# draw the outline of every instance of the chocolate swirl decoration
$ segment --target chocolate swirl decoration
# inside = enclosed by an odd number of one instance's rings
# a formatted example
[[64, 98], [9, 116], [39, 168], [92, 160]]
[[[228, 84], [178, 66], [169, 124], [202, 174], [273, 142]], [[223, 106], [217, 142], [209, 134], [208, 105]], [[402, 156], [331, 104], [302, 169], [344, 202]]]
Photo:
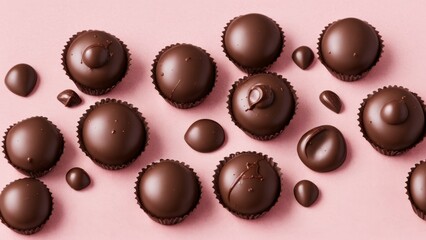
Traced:
[[[241, 181], [247, 179], [251, 180], [252, 179], [260, 181], [263, 181], [264, 177], [260, 174], [260, 167], [259, 162], [265, 159], [260, 159], [252, 163], [248, 162], [246, 164], [246, 170], [245, 170], [239, 174], [232, 184], [227, 196], [229, 203], [230, 201], [231, 194], [233, 190], [237, 185]], [[249, 174], [248, 175], [249, 171], [254, 171], [254, 174]], [[249, 190], [247, 191], [250, 191], [250, 187]]]
[[250, 90], [248, 96], [249, 108], [245, 110], [247, 111], [252, 110], [255, 108], [265, 108], [269, 106], [273, 103], [274, 99], [274, 93], [271, 87], [272, 86], [261, 84], [255, 84]]

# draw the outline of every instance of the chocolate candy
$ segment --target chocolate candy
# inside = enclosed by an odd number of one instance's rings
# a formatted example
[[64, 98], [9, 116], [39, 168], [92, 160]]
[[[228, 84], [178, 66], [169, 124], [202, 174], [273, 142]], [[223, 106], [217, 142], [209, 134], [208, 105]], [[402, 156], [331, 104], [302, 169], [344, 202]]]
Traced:
[[[326, 67], [339, 74], [348, 76], [353, 75], [361, 75], [372, 68], [377, 62], [381, 54], [382, 48], [381, 40], [373, 27], [366, 22], [355, 18], [346, 18], [335, 22], [328, 26], [320, 38], [319, 47], [319, 52], [320, 58]], [[355, 79], [342, 79], [345, 80], [357, 80]]]
[[292, 58], [295, 64], [299, 67], [304, 70], [308, 68], [312, 63], [314, 59], [314, 54], [312, 50], [309, 47], [305, 46], [301, 46], [294, 50], [292, 54]]
[[214, 151], [221, 147], [224, 142], [225, 138], [225, 134], [223, 129], [221, 125], [214, 121], [209, 119], [200, 119], [192, 124], [188, 129], [185, 134], [184, 138], [187, 144], [193, 149], [199, 152], [204, 152], [202, 153], [210, 152]]
[[406, 185], [407, 194], [412, 205], [414, 211], [420, 218], [425, 219], [426, 207], [426, 162], [422, 161], [416, 164], [411, 170], [407, 179]]
[[52, 212], [53, 206], [53, 200], [50, 192], [44, 183], [37, 179], [31, 178], [24, 178], [15, 181], [7, 185], [0, 194], [0, 216], [3, 223], [13, 230], [21, 234], [29, 235], [38, 232], [48, 220]]
[[312, 182], [308, 180], [302, 180], [297, 183], [294, 188], [294, 194], [295, 198], [299, 204], [305, 207], [310, 207], [317, 199], [319, 195], [319, 190], [317, 186]]
[[198, 105], [211, 91], [214, 85], [216, 77], [216, 65], [213, 60], [207, 52], [199, 47], [189, 44], [176, 44], [167, 47], [160, 52], [154, 62], [152, 71], [154, 83], [161, 96], [174, 106], [180, 108], [189, 108]]
[[6, 75], [5, 80], [5, 85], [9, 90], [17, 95], [25, 97], [31, 93], [35, 86], [37, 81], [37, 74], [35, 70], [30, 65], [26, 64], [18, 64], [11, 68]]
[[423, 139], [425, 128], [425, 113], [423, 103], [415, 94], [404, 88], [395, 86], [389, 86], [374, 92], [374, 93], [364, 100], [360, 110], [359, 116], [360, 126], [365, 138], [372, 144], [375, 149], [386, 155], [397, 155], [413, 147]]
[[198, 177], [192, 169], [183, 163], [174, 160], [163, 159], [148, 166], [140, 172], [136, 184], [136, 198], [141, 208], [155, 221], [167, 225], [175, 224], [181, 222], [195, 208], [199, 201], [201, 196], [201, 188]]
[[93, 30], [79, 32], [71, 38], [64, 50], [63, 57], [63, 64], [66, 72], [80, 90], [87, 94], [94, 95], [100, 95], [110, 91], [124, 76], [127, 71], [130, 59], [128, 51], [125, 45], [118, 39], [114, 36], [103, 31]]
[[282, 31], [278, 24], [269, 17], [259, 14], [252, 13], [234, 18], [226, 27], [222, 39], [224, 51], [228, 58], [238, 67], [245, 72], [252, 73], [264, 71], [278, 58], [281, 53], [284, 46], [284, 36]]
[[264, 154], [252, 152], [235, 153], [237, 154], [232, 154], [223, 161], [222, 160], [215, 173], [213, 180], [215, 192], [220, 203], [226, 208], [234, 214], [239, 217], [247, 219], [253, 219], [258, 217], [270, 210], [277, 201], [281, 191], [281, 185], [279, 169], [273, 161]]
[[279, 135], [290, 121], [295, 113], [296, 103], [296, 97], [292, 86], [284, 79], [280, 76], [273, 73], [261, 73], [246, 77], [235, 82], [228, 98], [228, 107], [231, 117], [235, 124], [251, 137], [260, 140], [269, 140]]
[[70, 89], [67, 89], [58, 94], [57, 98], [58, 100], [59, 101], [67, 107], [71, 107], [79, 105], [82, 101], [78, 94], [74, 91]]
[[62, 135], [57, 127], [45, 117], [32, 117], [19, 122], [10, 127], [5, 134], [3, 147], [6, 159], [8, 159], [9, 163], [17, 169], [28, 176], [39, 177], [48, 173], [58, 161], [63, 152], [64, 146], [64, 140]]
[[148, 138], [146, 124], [145, 120], [139, 112], [131, 105], [125, 102], [113, 99], [104, 99], [92, 106], [82, 117], [79, 122], [78, 129], [78, 135], [80, 147], [95, 163], [104, 168], [114, 170], [124, 168], [134, 161], [141, 153], [145, 148]]
[[346, 145], [345, 140], [341, 132], [335, 127], [328, 125], [324, 125], [312, 129], [305, 133], [298, 142], [297, 151], [300, 159], [310, 169], [317, 172], [327, 172], [335, 170], [342, 165], [346, 157]]
[[87, 173], [87, 172], [82, 169], [78, 167], [76, 167], [69, 170], [66, 175], [66, 180], [69, 186], [75, 190], [77, 190], [78, 191], [83, 189], [90, 185], [91, 181], [90, 177]]
[[335, 93], [329, 90], [326, 90], [321, 93], [319, 97], [321, 103], [329, 109], [336, 113], [340, 113], [342, 105], [341, 101], [338, 95]]

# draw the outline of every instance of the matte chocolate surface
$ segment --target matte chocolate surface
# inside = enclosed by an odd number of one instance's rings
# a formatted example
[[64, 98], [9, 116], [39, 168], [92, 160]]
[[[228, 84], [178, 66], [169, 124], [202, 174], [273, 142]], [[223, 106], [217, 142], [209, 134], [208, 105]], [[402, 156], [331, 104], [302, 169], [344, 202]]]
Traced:
[[189, 146], [193, 149], [199, 152], [211, 152], [216, 150], [221, 147], [224, 142], [225, 138], [225, 134], [223, 129], [221, 125], [213, 120], [207, 119], [200, 119], [192, 124], [188, 129], [185, 134], [184, 139]]
[[69, 170], [66, 175], [66, 180], [69, 186], [75, 190], [81, 190], [85, 188], [90, 185], [91, 181], [90, 177], [85, 170], [82, 169], [78, 167], [76, 167]]
[[332, 91], [328, 90], [321, 92], [319, 98], [321, 102], [321, 103], [329, 109], [336, 113], [340, 113], [342, 105], [341, 101], [338, 95]]
[[56, 163], [59, 160], [64, 148], [64, 141], [63, 137], [55, 125], [53, 125], [46, 117], [32, 117], [17, 123], [8, 130], [5, 136], [4, 146], [3, 146], [6, 157], [12, 165], [25, 174], [31, 176], [40, 176], [46, 174]]
[[295, 107], [296, 101], [289, 83], [281, 77], [271, 73], [261, 73], [249, 76], [243, 79], [236, 85], [234, 85], [234, 90], [229, 97], [228, 107], [232, 117], [239, 127], [250, 134], [260, 137], [267, 137], [272, 136], [282, 131], [292, 118], [295, 112]]
[[57, 95], [57, 97], [58, 101], [59, 101], [67, 107], [71, 107], [79, 105], [82, 101], [78, 94], [74, 91], [70, 89], [66, 89]]
[[37, 80], [37, 74], [35, 70], [30, 65], [26, 64], [18, 64], [11, 68], [6, 75], [5, 80], [5, 84], [8, 89], [12, 92], [20, 96], [24, 97], [30, 94], [34, 88], [36, 84]]
[[153, 218], [157, 218], [157, 221], [161, 219], [167, 219], [180, 218], [182, 219], [194, 209], [198, 203], [201, 195], [201, 186], [195, 173], [187, 166], [177, 161], [166, 159], [168, 160], [161, 160], [148, 166], [141, 174], [136, 186], [137, 198], [143, 209]]
[[312, 182], [308, 180], [302, 180], [297, 183], [294, 188], [294, 194], [295, 198], [299, 204], [305, 207], [310, 207], [317, 199], [319, 195], [319, 190], [317, 186]]
[[183, 104], [187, 104], [194, 103], [201, 100], [210, 93], [214, 85], [216, 77], [216, 65], [205, 50], [190, 44], [177, 44], [169, 47], [164, 52], [160, 54], [154, 65], [153, 73], [154, 75], [154, 82], [161, 95], [172, 102]]
[[318, 172], [327, 172], [335, 170], [342, 165], [346, 158], [346, 145], [345, 140], [341, 132], [335, 127], [328, 125], [324, 125], [312, 129], [305, 133], [298, 142], [297, 149], [299, 157], [306, 166], [312, 170]]
[[369, 97], [366, 102], [362, 112], [359, 113], [362, 120], [361, 128], [363, 128], [366, 137], [373, 143], [383, 149], [398, 151], [404, 150], [413, 146], [421, 140], [424, 134], [425, 124], [425, 113], [422, 104], [414, 94], [404, 88], [396, 87], [389, 87], [379, 90]]
[[323, 35], [320, 43], [321, 47], [321, 54], [327, 66], [336, 72], [348, 75], [357, 75], [366, 71], [376, 63], [381, 52], [379, 38], [375, 30], [367, 22], [354, 18], [346, 18], [333, 23], [328, 27]]
[[231, 155], [230, 159], [225, 163], [218, 173], [217, 186], [221, 200], [226, 207], [240, 215], [258, 215], [270, 209], [276, 202], [280, 194], [281, 190], [280, 176], [276, 169], [272, 166], [267, 157], [261, 154], [252, 152], [244, 152]]
[[133, 161], [144, 149], [147, 142], [147, 133], [142, 116], [137, 111], [137, 109], [131, 107], [125, 103], [114, 100], [107, 99], [104, 101], [98, 102], [93, 109], [89, 110], [86, 117], [81, 124], [79, 132], [79, 137], [81, 146], [95, 162], [104, 165], [114, 167], [121, 168]]
[[284, 45], [284, 37], [281, 30], [275, 21], [264, 15], [252, 13], [252, 14], [243, 15], [233, 19], [224, 32], [223, 41], [224, 50], [228, 57], [238, 66], [243, 70], [249, 72], [257, 72], [260, 70], [264, 70], [276, 60], [280, 55]]
[[15, 181], [6, 186], [0, 194], [0, 211], [2, 220], [11, 228], [21, 234], [31, 234], [37, 232], [48, 219], [51, 214], [53, 202], [51, 194], [48, 188], [40, 180], [32, 178], [23, 178]]
[[304, 70], [308, 68], [312, 63], [314, 59], [314, 54], [312, 50], [309, 47], [305, 46], [301, 46], [294, 50], [292, 54], [292, 58], [295, 64], [299, 67]]

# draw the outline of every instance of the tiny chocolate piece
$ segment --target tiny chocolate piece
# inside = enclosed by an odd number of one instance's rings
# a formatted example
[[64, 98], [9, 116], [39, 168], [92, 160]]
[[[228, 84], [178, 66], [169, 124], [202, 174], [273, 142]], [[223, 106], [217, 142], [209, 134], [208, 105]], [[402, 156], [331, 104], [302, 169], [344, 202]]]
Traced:
[[295, 64], [299, 67], [304, 70], [308, 68], [312, 63], [314, 59], [314, 54], [312, 50], [309, 47], [305, 46], [301, 46], [294, 50], [292, 54], [292, 58]]
[[213, 120], [207, 119], [202, 119], [195, 122], [190, 126], [185, 134], [184, 138], [187, 144], [193, 149], [199, 152], [204, 152], [202, 153], [210, 152], [214, 151], [221, 147], [225, 139], [225, 134], [223, 129], [221, 125]]
[[15, 181], [7, 185], [2, 191], [0, 195], [0, 216], [3, 223], [13, 230], [21, 234], [30, 235], [28, 234], [33, 234], [40, 230], [50, 217], [53, 207], [53, 202], [51, 194], [49, 190], [44, 183], [37, 179], [33, 178], [24, 178]]
[[336, 113], [340, 113], [342, 105], [341, 101], [338, 95], [335, 93], [329, 90], [326, 90], [321, 93], [319, 97], [321, 103], [329, 109]]
[[59, 160], [63, 152], [64, 144], [64, 139], [58, 128], [45, 117], [32, 117], [19, 122], [15, 124], [9, 129], [7, 131], [4, 137], [3, 147], [5, 155], [11, 165], [23, 173], [30, 176], [39, 177], [47, 173]]
[[222, 40], [224, 51], [230, 60], [243, 71], [251, 73], [260, 72], [266, 70], [279, 56], [284, 46], [284, 38], [282, 30], [274, 20], [264, 15], [252, 13], [250, 14], [239, 16], [232, 20], [226, 28]]
[[57, 99], [63, 104], [67, 107], [72, 107], [80, 104], [82, 101], [78, 94], [74, 91], [70, 89], [67, 89], [58, 94]]
[[297, 149], [299, 157], [306, 166], [312, 170], [318, 172], [327, 172], [335, 170], [342, 165], [346, 157], [346, 145], [345, 140], [341, 132], [335, 127], [328, 125], [324, 125], [312, 129], [305, 133], [298, 142]]
[[17, 95], [25, 97], [31, 93], [35, 86], [37, 81], [37, 74], [35, 70], [30, 65], [26, 64], [18, 64], [11, 68], [6, 75], [5, 80], [5, 84], [9, 90]]
[[295, 185], [294, 190], [294, 194], [295, 198], [299, 204], [305, 207], [310, 207], [317, 199], [319, 195], [319, 190], [317, 186], [312, 182], [308, 180], [301, 180]]
[[201, 196], [201, 188], [199, 180], [194, 171], [188, 166], [183, 163], [173, 160], [165, 159], [167, 160], [161, 160], [148, 166], [140, 172], [136, 184], [136, 197], [140, 206], [153, 220], [166, 225], [175, 224], [182, 221], [197, 205]]
[[91, 181], [90, 177], [85, 170], [82, 169], [78, 167], [76, 167], [69, 170], [66, 175], [66, 180], [69, 186], [74, 189], [78, 191], [83, 189], [90, 185]]

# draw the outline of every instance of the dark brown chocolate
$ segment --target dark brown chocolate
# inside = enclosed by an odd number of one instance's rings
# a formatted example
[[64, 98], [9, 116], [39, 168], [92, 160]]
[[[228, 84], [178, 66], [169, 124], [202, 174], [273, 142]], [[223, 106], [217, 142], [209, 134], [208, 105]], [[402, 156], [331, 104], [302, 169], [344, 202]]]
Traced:
[[224, 51], [229, 59], [238, 67], [245, 72], [252, 73], [264, 71], [274, 62], [275, 62], [280, 55], [284, 46], [284, 36], [282, 30], [276, 22], [270, 18], [261, 14], [252, 13], [252, 14], [243, 15], [235, 18], [228, 24], [223, 35], [222, 40]]
[[294, 50], [292, 54], [292, 58], [295, 64], [299, 67], [304, 70], [308, 68], [312, 63], [314, 59], [314, 54], [312, 50], [309, 47], [305, 46], [301, 46]]
[[261, 153], [249, 152], [232, 154], [219, 165], [214, 178], [214, 185], [215, 191], [220, 202], [235, 215], [247, 219], [253, 219], [258, 217], [269, 210], [277, 201], [281, 191], [281, 187], [280, 174], [278, 169], [271, 159]]
[[134, 161], [142, 152], [145, 148], [148, 138], [145, 120], [139, 112], [131, 105], [125, 102], [113, 99], [104, 99], [89, 108], [80, 120], [78, 128], [78, 136], [81, 149], [96, 163], [102, 167], [107, 169], [114, 170], [124, 168]]
[[4, 137], [3, 147], [6, 158], [12, 166], [28, 176], [39, 177], [46, 174], [59, 160], [63, 152], [64, 146], [64, 140], [62, 135], [57, 127], [45, 117], [32, 117], [19, 122], [13, 125], [6, 133]]
[[183, 163], [173, 160], [163, 159], [146, 167], [139, 175], [136, 185], [136, 198], [141, 207], [153, 220], [166, 225], [175, 224], [182, 221], [195, 208], [199, 201], [201, 196], [201, 188], [198, 177], [192, 169]]
[[221, 125], [213, 120], [207, 119], [200, 119], [192, 124], [188, 129], [185, 134], [184, 139], [189, 146], [196, 151], [205, 153], [214, 151], [221, 147], [224, 142], [225, 138], [225, 134], [223, 129]]
[[341, 101], [338, 95], [332, 91], [328, 90], [321, 92], [319, 98], [321, 102], [321, 103], [329, 109], [336, 113], [340, 113], [342, 105]]
[[37, 74], [35, 70], [30, 65], [26, 64], [18, 64], [11, 68], [6, 75], [5, 80], [5, 84], [8, 89], [15, 94], [24, 97], [30, 94], [34, 88], [36, 84], [37, 80]]
[[312, 182], [308, 180], [301, 180], [295, 185], [294, 190], [294, 194], [295, 198], [299, 204], [305, 207], [310, 207], [317, 199], [319, 195], [319, 190], [317, 186]]
[[76, 167], [69, 170], [66, 175], [66, 180], [69, 186], [75, 190], [77, 190], [78, 191], [83, 189], [90, 185], [91, 181], [90, 177], [85, 170], [82, 169], [78, 167]]
[[27, 235], [35, 233], [40, 230], [50, 217], [53, 207], [53, 201], [51, 193], [44, 183], [37, 179], [31, 178], [24, 178], [15, 181], [7, 185], [2, 191], [0, 195], [0, 217], [3, 223], [16, 232]]
[[167, 47], [160, 52], [153, 64], [152, 77], [157, 90], [165, 99], [175, 107], [184, 108], [192, 107], [197, 105], [212, 91], [216, 77], [216, 65], [213, 60], [207, 52], [199, 47], [189, 44], [175, 44]]
[[58, 101], [59, 101], [67, 107], [71, 107], [79, 105], [82, 101], [78, 94], [74, 91], [70, 89], [67, 89], [58, 94], [57, 97]]
[[291, 85], [284, 79], [280, 76], [273, 73], [261, 73], [246, 77], [238, 81], [234, 84], [228, 99], [228, 108], [231, 116], [236, 125], [244, 131], [250, 136], [256, 139], [263, 140], [268, 140], [273, 138], [283, 131], [290, 121], [295, 113], [296, 103], [296, 98]]
[[305, 133], [298, 142], [297, 149], [299, 157], [306, 166], [312, 170], [318, 172], [327, 172], [335, 170], [343, 164], [346, 158], [346, 145], [345, 140], [341, 132], [333, 126], [328, 125], [324, 125], [312, 129]]
[[423, 104], [418, 97], [407, 89], [400, 87], [390, 86], [379, 90], [368, 97], [362, 105], [360, 112], [360, 127], [368, 141], [383, 150], [381, 152], [387, 155], [394, 155], [405, 151], [414, 146], [421, 141], [425, 133], [425, 113]]

